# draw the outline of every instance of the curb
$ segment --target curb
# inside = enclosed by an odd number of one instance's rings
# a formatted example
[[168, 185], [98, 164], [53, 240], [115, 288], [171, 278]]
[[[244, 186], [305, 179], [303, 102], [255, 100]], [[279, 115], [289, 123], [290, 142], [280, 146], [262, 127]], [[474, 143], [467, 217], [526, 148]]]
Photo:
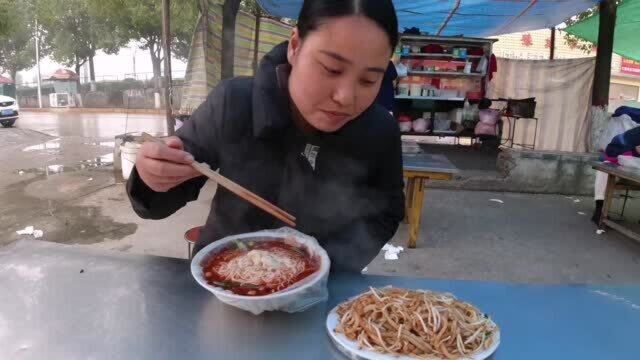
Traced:
[[162, 115], [166, 113], [164, 109], [149, 109], [105, 108], [26, 108], [22, 107], [20, 110], [25, 113], [27, 112], [50, 113], [119, 113], [142, 114], [155, 114]]

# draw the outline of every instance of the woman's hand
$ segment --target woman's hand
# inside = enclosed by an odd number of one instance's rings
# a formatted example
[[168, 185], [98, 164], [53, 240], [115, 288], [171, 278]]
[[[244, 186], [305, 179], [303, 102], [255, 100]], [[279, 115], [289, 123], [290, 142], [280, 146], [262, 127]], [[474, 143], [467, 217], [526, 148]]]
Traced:
[[136, 168], [140, 177], [148, 187], [157, 192], [166, 192], [171, 189], [190, 179], [200, 176], [202, 175], [190, 165], [194, 160], [193, 156], [183, 150], [184, 149], [182, 141], [177, 137], [171, 137], [162, 139], [166, 145], [152, 142], [145, 142], [138, 153], [136, 161]]

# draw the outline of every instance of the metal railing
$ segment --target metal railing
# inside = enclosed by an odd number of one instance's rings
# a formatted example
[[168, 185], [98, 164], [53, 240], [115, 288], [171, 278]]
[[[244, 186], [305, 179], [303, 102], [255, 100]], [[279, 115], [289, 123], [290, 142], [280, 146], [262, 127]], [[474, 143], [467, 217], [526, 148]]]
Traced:
[[[49, 94], [57, 92], [69, 92], [68, 88], [72, 88], [74, 92], [78, 92], [76, 105], [89, 108], [120, 108], [143, 109], [164, 108], [164, 78], [160, 78], [157, 82], [152, 73], [138, 73], [136, 74], [121, 74], [97, 76], [95, 82], [86, 82], [80, 79], [80, 85], [66, 86], [60, 86], [55, 81], [47, 80], [41, 83], [42, 107], [50, 107]], [[16, 88], [16, 96], [21, 107], [26, 108], [38, 108], [37, 83], [21, 83]], [[172, 81], [172, 108], [176, 110], [180, 108], [184, 83], [184, 71], [174, 71]], [[158, 99], [155, 93], [161, 94]]]

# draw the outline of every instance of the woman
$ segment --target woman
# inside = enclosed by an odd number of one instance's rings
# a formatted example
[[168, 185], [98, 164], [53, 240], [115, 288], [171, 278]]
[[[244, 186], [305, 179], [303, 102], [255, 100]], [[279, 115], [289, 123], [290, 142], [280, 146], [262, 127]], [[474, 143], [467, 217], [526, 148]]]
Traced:
[[[128, 184], [128, 192], [135, 210], [142, 218], [159, 219], [167, 217], [190, 201], [195, 200], [206, 179], [188, 165], [193, 161], [205, 162], [232, 180], [248, 188], [296, 216], [298, 230], [317, 238], [330, 255], [334, 268], [360, 271], [393, 235], [404, 214], [404, 204], [400, 134], [396, 123], [383, 107], [374, 104], [389, 58], [398, 40], [396, 15], [391, 0], [306, 0], [289, 41], [277, 46], [264, 57], [255, 76], [230, 79], [219, 84], [174, 137], [165, 140], [167, 146], [146, 142], [140, 150], [134, 170]], [[228, 235], [284, 226], [280, 222], [224, 189], [219, 188], [195, 251], [216, 240]]]
[[[624, 112], [626, 107], [620, 107], [615, 112], [607, 124], [605, 131], [601, 134], [597, 145], [597, 149], [601, 154], [601, 160], [607, 163], [611, 163], [618, 164], [617, 155], [633, 155], [632, 147], [634, 148], [637, 155], [639, 149], [635, 147], [640, 144], [638, 140], [636, 130], [636, 136], [633, 136], [631, 131], [639, 127], [640, 117], [634, 118]], [[608, 175], [600, 171], [595, 171], [594, 193], [595, 207], [592, 217], [592, 222], [599, 226], [605, 197]], [[628, 141], [630, 143], [625, 146]]]

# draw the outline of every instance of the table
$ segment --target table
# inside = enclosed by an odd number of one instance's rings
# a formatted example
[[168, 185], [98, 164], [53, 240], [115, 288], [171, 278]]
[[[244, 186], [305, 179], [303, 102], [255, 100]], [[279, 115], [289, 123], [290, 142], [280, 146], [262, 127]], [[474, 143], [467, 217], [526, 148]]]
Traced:
[[368, 276], [357, 274], [333, 274], [329, 281], [330, 300], [299, 314], [270, 313], [254, 316], [221, 303], [192, 279], [187, 260], [92, 250], [34, 240], [23, 240], [0, 249], [0, 359], [96, 359], [323, 359], [345, 360], [332, 344], [324, 329], [327, 312], [340, 302], [373, 286], [389, 285], [447, 291], [475, 304], [492, 316], [502, 330], [502, 342], [493, 359], [637, 359], [637, 327], [640, 322], [640, 285], [603, 286], [571, 285], [546, 286], [472, 281], [438, 280], [398, 277]]
[[419, 153], [405, 153], [403, 156], [403, 168], [404, 176], [407, 180], [406, 187], [406, 201], [405, 220], [409, 225], [409, 233], [408, 248], [416, 248], [423, 206], [425, 186], [426, 180], [452, 180], [455, 174], [460, 172], [444, 155]]
[[634, 169], [610, 163], [595, 163], [592, 167], [594, 169], [608, 174], [607, 184], [604, 202], [600, 219], [600, 226], [602, 227], [607, 226], [637, 241], [640, 241], [640, 234], [634, 231], [620, 223], [612, 220], [608, 218], [608, 215], [618, 179], [621, 179], [633, 184], [640, 186], [640, 170], [634, 170]]
[[[505, 144], [510, 143], [509, 147], [512, 148], [515, 146], [519, 146], [520, 148], [534, 150], [536, 145], [538, 124], [538, 118], [532, 117], [523, 117], [515, 115], [502, 114], [501, 116], [506, 117], [509, 122], [509, 130], [508, 137], [505, 141]], [[529, 119], [535, 121], [534, 136], [533, 143], [529, 144], [521, 143], [515, 143], [515, 135], [516, 123], [522, 119]]]

